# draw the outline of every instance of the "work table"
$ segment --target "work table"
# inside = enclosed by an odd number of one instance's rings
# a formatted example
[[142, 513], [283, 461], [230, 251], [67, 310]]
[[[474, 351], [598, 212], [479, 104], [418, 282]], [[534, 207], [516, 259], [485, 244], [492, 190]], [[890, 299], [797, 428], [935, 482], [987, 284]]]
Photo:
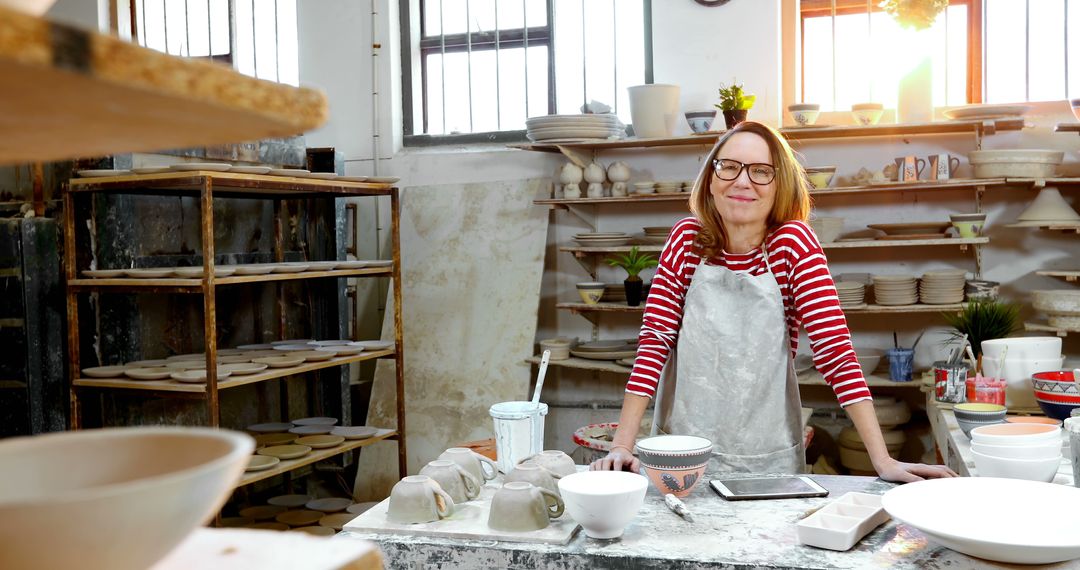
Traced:
[[[777, 569], [866, 568], [935, 569], [998, 568], [1002, 566], [966, 556], [931, 542], [916, 529], [890, 521], [871, 532], [849, 551], [839, 552], [798, 545], [795, 523], [808, 513], [851, 491], [882, 494], [894, 485], [876, 478], [814, 475], [814, 479], [830, 491], [830, 497], [821, 498], [727, 502], [716, 495], [703, 481], [685, 501], [696, 521], [690, 524], [666, 508], [661, 495], [650, 485], [643, 508], [621, 538], [608, 541], [590, 539], [580, 530], [567, 545], [555, 545], [342, 532], [336, 540], [361, 539], [376, 541], [382, 549], [388, 569], [409, 569], [422, 567], [595, 569], [600, 568], [659, 568], [675, 570], [764, 567]], [[1080, 560], [1057, 567], [1080, 568]]]

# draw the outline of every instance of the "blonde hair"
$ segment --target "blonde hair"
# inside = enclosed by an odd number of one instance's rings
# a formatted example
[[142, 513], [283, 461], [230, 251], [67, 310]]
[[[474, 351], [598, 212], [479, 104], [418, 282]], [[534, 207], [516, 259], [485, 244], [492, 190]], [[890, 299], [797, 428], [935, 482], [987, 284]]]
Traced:
[[713, 161], [720, 150], [733, 135], [740, 133], [752, 133], [760, 137], [767, 143], [776, 173], [774, 181], [776, 185], [775, 201], [766, 222], [766, 236], [788, 221], [807, 221], [811, 207], [809, 187], [804, 170], [786, 140], [776, 130], [762, 123], [745, 121], [725, 133], [716, 143], [707, 156], [694, 183], [689, 200], [690, 210], [701, 226], [694, 245], [705, 260], [721, 254], [728, 242], [720, 216], [709, 188], [714, 171]]

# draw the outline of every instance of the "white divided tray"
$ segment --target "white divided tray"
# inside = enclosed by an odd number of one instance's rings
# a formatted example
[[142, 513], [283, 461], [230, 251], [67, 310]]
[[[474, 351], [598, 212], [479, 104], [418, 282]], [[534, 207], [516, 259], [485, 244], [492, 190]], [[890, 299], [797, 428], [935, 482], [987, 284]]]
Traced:
[[888, 521], [890, 517], [882, 506], [882, 499], [880, 495], [853, 492], [849, 492], [813, 513], [797, 523], [797, 534], [799, 543], [832, 550], [845, 551], [849, 549], [876, 527]]

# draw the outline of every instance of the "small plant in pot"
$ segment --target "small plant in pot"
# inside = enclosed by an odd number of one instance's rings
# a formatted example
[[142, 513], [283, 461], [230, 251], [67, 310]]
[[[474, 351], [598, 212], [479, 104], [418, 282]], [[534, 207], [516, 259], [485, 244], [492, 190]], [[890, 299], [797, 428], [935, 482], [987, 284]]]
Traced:
[[746, 120], [748, 111], [753, 105], [756, 99], [755, 95], [745, 93], [742, 84], [734, 83], [729, 87], [722, 85], [719, 90], [720, 104], [714, 106], [723, 111], [727, 128], [730, 129], [739, 123]]
[[982, 353], [982, 341], [1003, 338], [1018, 330], [1020, 326], [1020, 307], [1014, 304], [982, 299], [969, 300], [966, 307], [959, 313], [941, 313], [947, 323], [957, 329], [952, 340], [962, 340], [966, 334], [981, 370]]
[[639, 306], [642, 298], [643, 282], [639, 275], [642, 270], [658, 266], [658, 259], [650, 253], [640, 253], [638, 246], [633, 246], [629, 253], [610, 257], [606, 261], [611, 267], [619, 267], [625, 270], [629, 276], [624, 281], [624, 287], [628, 306]]

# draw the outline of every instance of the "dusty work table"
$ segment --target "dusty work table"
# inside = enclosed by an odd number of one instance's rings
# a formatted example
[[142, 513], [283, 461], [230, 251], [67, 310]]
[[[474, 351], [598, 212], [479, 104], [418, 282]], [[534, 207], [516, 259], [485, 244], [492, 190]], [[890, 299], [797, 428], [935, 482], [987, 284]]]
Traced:
[[[342, 532], [335, 540], [362, 539], [376, 541], [382, 548], [387, 569], [408, 569], [428, 567], [451, 568], [535, 568], [540, 569], [659, 568], [675, 570], [764, 567], [779, 569], [839, 568], [978, 569], [1003, 566], [973, 558], [932, 543], [917, 530], [891, 521], [874, 530], [848, 552], [835, 552], [797, 544], [795, 524], [804, 514], [850, 491], [882, 494], [893, 485], [876, 478], [814, 475], [814, 479], [832, 492], [828, 498], [726, 502], [701, 483], [685, 501], [695, 516], [695, 523], [687, 523], [665, 507], [661, 496], [651, 485], [643, 508], [621, 539], [606, 541], [591, 539], [579, 532], [568, 545], [560, 546]], [[1057, 566], [1080, 569], [1080, 561]]]

